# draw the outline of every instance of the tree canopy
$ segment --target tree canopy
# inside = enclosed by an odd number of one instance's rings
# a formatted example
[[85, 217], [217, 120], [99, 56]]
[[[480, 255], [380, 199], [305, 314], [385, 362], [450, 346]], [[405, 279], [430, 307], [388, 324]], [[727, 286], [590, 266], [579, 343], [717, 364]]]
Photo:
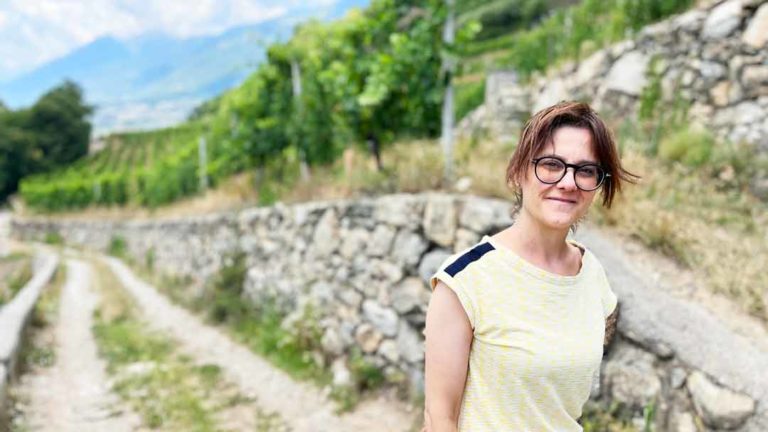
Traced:
[[4, 106], [0, 106], [0, 201], [4, 201], [9, 195], [17, 190], [20, 179], [27, 175], [46, 171], [71, 163], [87, 154], [91, 127], [89, 120], [92, 108], [84, 102], [82, 91], [78, 85], [70, 81], [66, 81], [41, 96], [33, 106], [17, 110], [10, 110]]

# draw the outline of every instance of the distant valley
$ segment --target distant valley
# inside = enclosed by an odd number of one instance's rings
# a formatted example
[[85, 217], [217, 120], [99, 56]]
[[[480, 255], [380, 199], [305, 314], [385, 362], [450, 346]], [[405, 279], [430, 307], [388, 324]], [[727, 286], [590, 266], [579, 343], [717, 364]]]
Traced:
[[271, 42], [289, 36], [294, 24], [315, 15], [330, 19], [343, 15], [349, 8], [366, 6], [369, 0], [342, 0], [326, 10], [317, 7], [301, 11], [293, 11], [279, 19], [230, 29], [218, 35], [180, 39], [162, 34], [151, 34], [127, 40], [104, 36], [34, 70], [0, 84], [0, 100], [9, 107], [15, 108], [30, 105], [43, 93], [66, 79], [75, 80], [84, 90], [86, 99], [96, 107], [93, 119], [94, 133], [98, 135], [113, 131], [151, 129], [171, 125], [182, 121], [195, 106], [237, 85], [254, 70], [265, 54], [265, 48]]

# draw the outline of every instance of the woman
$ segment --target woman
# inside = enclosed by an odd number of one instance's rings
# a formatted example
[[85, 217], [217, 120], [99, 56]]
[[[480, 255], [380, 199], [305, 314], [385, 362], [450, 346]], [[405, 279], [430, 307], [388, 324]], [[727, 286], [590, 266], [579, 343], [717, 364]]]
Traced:
[[581, 244], [566, 238], [571, 228], [586, 214], [598, 190], [602, 191], [603, 205], [609, 207], [622, 182], [638, 178], [621, 167], [614, 138], [604, 123], [586, 103], [563, 102], [536, 113], [527, 124], [506, 171], [508, 184], [515, 190], [520, 208], [514, 224], [493, 236], [485, 236], [477, 245], [448, 258], [432, 278], [433, 294], [428, 308], [426, 324], [425, 391], [425, 429], [431, 432], [570, 431], [582, 431], [578, 421], [603, 354], [603, 343], [613, 331], [618, 310], [617, 299], [597, 258]]

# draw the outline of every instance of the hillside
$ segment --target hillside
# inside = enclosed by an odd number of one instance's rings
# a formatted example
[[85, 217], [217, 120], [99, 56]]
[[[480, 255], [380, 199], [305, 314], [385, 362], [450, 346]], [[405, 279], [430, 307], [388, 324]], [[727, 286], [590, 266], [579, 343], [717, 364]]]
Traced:
[[219, 34], [186, 38], [180, 38], [160, 33], [148, 34], [124, 40], [105, 35], [60, 58], [56, 59], [11, 80], [0, 83], [0, 99], [7, 105], [14, 108], [30, 105], [45, 91], [67, 78], [83, 86], [88, 102], [97, 106], [93, 120], [95, 133], [99, 135], [115, 130], [119, 131], [165, 127], [181, 122], [196, 105], [242, 83], [264, 58], [266, 46], [289, 35], [293, 23], [317, 14], [331, 20], [338, 18], [351, 8], [367, 5], [368, 0], [343, 0], [333, 6], [294, 8], [281, 18], [230, 29]]
[[[268, 203], [278, 198], [270, 182], [291, 182], [310, 167], [326, 165], [338, 159], [345, 149], [372, 138], [386, 145], [402, 137], [435, 137], [439, 132], [443, 88], [440, 76], [442, 60], [442, 28], [446, 11], [442, 1], [424, 0], [411, 4], [388, 0], [376, 0], [363, 12], [353, 13], [333, 23], [309, 22], [299, 27], [289, 42], [272, 44], [267, 50], [266, 61], [241, 86], [206, 106], [196, 121], [207, 143], [208, 165], [200, 170], [197, 147], [200, 137], [192, 137], [164, 157], [138, 168], [123, 162], [118, 173], [101, 171], [97, 156], [63, 172], [25, 180], [20, 193], [31, 207], [46, 211], [83, 208], [94, 205], [130, 204], [156, 206], [201, 192], [200, 173], [205, 173], [214, 185], [233, 173], [256, 167], [259, 202]], [[464, 17], [454, 49], [458, 54], [468, 50], [482, 38], [514, 42], [508, 47], [495, 47], [520, 73], [530, 73], [567, 58], [580, 55], [615, 40], [632, 29], [686, 7], [690, 1], [645, 0], [631, 3], [617, 2], [609, 4], [590, 0], [543, 15], [542, 5], [559, 5], [533, 1], [530, 15], [509, 17], [505, 22], [516, 37], [478, 31], [477, 20], [483, 20], [490, 4], [474, 3], [474, 9], [465, 5], [459, 17]], [[485, 72], [498, 66], [475, 61], [486, 52], [475, 47], [473, 56], [466, 55], [457, 78], [457, 109], [461, 115], [482, 102]], [[101, 190], [126, 190], [126, 197], [114, 202]], [[507, 1], [492, 3], [507, 11], [521, 3]], [[600, 31], [591, 31], [595, 18], [610, 24]], [[143, 179], [153, 171], [164, 180], [158, 184]], [[542, 45], [551, 47], [549, 57], [540, 56]], [[113, 187], [103, 183], [117, 182], [124, 186]]]

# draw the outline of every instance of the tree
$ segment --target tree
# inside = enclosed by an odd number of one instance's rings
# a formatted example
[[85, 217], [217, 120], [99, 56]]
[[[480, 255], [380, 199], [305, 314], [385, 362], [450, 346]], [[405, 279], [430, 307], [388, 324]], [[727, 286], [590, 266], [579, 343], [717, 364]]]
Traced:
[[81, 89], [75, 83], [67, 81], [43, 95], [32, 107], [15, 111], [9, 110], [3, 106], [0, 107], [0, 201], [4, 200], [18, 188], [19, 181], [22, 177], [71, 163], [87, 154], [91, 127], [88, 118], [93, 109], [84, 103]]
[[45, 170], [71, 163], [87, 154], [91, 128], [88, 118], [92, 112], [92, 107], [85, 104], [83, 98], [82, 91], [78, 85], [70, 81], [66, 81], [45, 94], [31, 107], [28, 126], [36, 135], [36, 146], [42, 153], [41, 164], [37, 170]]

